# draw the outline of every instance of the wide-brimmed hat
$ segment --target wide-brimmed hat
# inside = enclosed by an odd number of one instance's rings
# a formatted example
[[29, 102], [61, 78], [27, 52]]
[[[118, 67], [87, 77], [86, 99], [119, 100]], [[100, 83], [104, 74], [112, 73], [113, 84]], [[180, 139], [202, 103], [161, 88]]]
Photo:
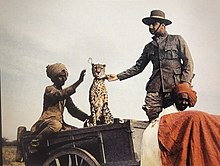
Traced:
[[167, 19], [165, 19], [165, 13], [163, 11], [159, 10], [152, 10], [150, 16], [150, 17], [143, 18], [142, 21], [144, 24], [149, 25], [152, 23], [157, 22], [164, 23], [165, 25], [169, 25], [173, 23], [169, 20]]

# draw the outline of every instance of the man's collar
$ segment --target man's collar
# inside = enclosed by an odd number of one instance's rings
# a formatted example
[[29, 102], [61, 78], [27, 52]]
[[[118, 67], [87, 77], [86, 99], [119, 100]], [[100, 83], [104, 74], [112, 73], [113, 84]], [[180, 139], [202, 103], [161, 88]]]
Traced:
[[166, 31], [163, 36], [153, 36], [152, 39], [153, 39], [152, 44], [156, 46], [158, 46], [158, 44], [159, 44], [167, 38], [168, 34]]
[[165, 31], [164, 35], [158, 36], [155, 35], [151, 38], [155, 41], [159, 41], [157, 40], [161, 41], [165, 39], [167, 37], [168, 33]]

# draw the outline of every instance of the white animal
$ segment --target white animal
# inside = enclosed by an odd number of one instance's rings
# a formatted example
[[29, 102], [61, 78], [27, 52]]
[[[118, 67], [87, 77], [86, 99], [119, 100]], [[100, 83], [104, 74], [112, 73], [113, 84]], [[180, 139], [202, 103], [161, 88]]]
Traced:
[[141, 157], [141, 166], [162, 166], [160, 155], [160, 150], [158, 140], [158, 136], [159, 122], [161, 117], [165, 115], [177, 112], [179, 111], [174, 107], [176, 106], [170, 106], [162, 111], [157, 119], [153, 120], [145, 130], [143, 134], [142, 142]]

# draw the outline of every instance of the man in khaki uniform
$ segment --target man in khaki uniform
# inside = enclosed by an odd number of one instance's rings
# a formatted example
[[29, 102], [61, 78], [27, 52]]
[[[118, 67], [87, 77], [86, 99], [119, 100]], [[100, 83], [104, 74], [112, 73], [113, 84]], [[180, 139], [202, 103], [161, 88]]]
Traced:
[[145, 46], [143, 51], [141, 55], [134, 66], [118, 74], [108, 74], [108, 81], [123, 80], [132, 77], [142, 72], [150, 61], [153, 65], [153, 69], [152, 74], [146, 86], [146, 90], [147, 92], [145, 100], [145, 104], [142, 108], [145, 110], [150, 122], [151, 121], [158, 117], [163, 108], [165, 108], [173, 104], [173, 101], [171, 97], [171, 93], [173, 89], [177, 84], [185, 82], [190, 86], [193, 76], [193, 61], [188, 47], [186, 43], [183, 38], [179, 35], [172, 35], [168, 34], [165, 27], [173, 22], [165, 18], [165, 13], [160, 10], [152, 10], [150, 16], [142, 19], [143, 23], [149, 26], [149, 31], [153, 36], [152, 38], [153, 40]]
[[50, 137], [55, 133], [63, 130], [74, 129], [75, 127], [69, 125], [64, 122], [63, 117], [64, 108], [66, 107], [68, 111], [73, 117], [77, 118], [82, 121], [88, 120], [88, 115], [76, 107], [72, 100], [70, 96], [76, 92], [76, 88], [84, 81], [85, 70], [82, 71], [80, 75], [79, 80], [70, 86], [64, 89], [62, 87], [67, 79], [68, 73], [66, 67], [61, 63], [55, 63], [57, 64], [48, 65], [46, 71], [47, 75], [51, 80], [54, 84], [46, 87], [44, 95], [43, 111], [38, 121], [32, 126], [31, 131], [37, 135], [31, 142], [29, 147], [30, 153], [35, 153], [38, 149], [41, 142]]

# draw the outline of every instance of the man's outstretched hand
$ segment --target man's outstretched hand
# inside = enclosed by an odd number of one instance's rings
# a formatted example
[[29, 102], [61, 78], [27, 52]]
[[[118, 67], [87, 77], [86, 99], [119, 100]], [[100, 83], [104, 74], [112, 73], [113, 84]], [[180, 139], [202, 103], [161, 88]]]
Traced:
[[109, 82], [118, 80], [118, 78], [116, 74], [109, 74], [108, 73], [107, 78]]

